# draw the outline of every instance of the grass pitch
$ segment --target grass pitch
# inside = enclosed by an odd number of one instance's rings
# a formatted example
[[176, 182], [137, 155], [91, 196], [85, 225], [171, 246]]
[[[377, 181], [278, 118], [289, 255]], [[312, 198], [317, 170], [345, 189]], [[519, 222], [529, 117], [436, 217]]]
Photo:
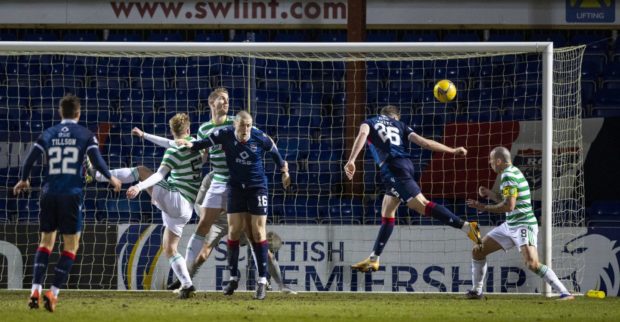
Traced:
[[478, 321], [620, 321], [620, 299], [615, 297], [601, 300], [579, 297], [573, 301], [558, 301], [537, 296], [492, 295], [481, 301], [465, 300], [462, 295], [444, 294], [376, 294], [354, 293], [307, 293], [292, 295], [269, 292], [265, 301], [252, 300], [252, 293], [240, 292], [231, 297], [212, 292], [199, 292], [196, 297], [188, 300], [179, 300], [169, 292], [62, 291], [60, 295], [56, 313], [49, 313], [42, 307], [38, 310], [30, 310], [27, 305], [28, 291], [11, 291], [1, 290], [0, 295], [0, 321], [61, 321], [66, 322], [89, 321], [129, 321], [134, 322], [177, 321], [275, 321], [378, 321]]

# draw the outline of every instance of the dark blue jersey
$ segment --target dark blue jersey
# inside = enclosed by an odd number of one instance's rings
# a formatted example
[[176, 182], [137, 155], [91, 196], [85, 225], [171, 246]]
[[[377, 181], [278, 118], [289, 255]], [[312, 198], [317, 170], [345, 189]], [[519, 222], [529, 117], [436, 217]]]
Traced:
[[43, 193], [70, 195], [81, 194], [83, 185], [82, 168], [84, 157], [87, 152], [95, 168], [109, 178], [109, 172], [99, 153], [97, 140], [91, 131], [71, 120], [64, 120], [59, 124], [47, 129], [38, 138], [24, 164], [21, 179], [27, 179], [32, 165], [41, 153], [46, 155], [48, 169], [46, 178], [42, 189]]
[[230, 175], [228, 184], [232, 187], [238, 188], [261, 187], [267, 189], [267, 180], [263, 164], [263, 156], [266, 152], [270, 152], [276, 163], [281, 168], [284, 162], [272, 141], [266, 134], [255, 128], [252, 127], [250, 137], [246, 142], [242, 142], [237, 139], [233, 127], [228, 127], [216, 131], [208, 135], [206, 139], [193, 142], [192, 150], [199, 150], [220, 144], [224, 152]]
[[387, 160], [395, 158], [404, 158], [409, 157], [409, 153], [405, 150], [408, 143], [408, 136], [414, 131], [408, 126], [402, 122], [384, 115], [380, 115], [366, 120], [362, 123], [369, 125], [370, 129], [368, 140], [368, 145], [377, 164], [380, 164]]

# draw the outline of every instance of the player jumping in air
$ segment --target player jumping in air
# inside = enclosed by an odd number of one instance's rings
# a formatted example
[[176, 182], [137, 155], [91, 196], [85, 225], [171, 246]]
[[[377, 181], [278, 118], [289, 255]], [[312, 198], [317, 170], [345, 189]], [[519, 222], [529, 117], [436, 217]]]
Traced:
[[372, 251], [369, 257], [351, 266], [355, 270], [366, 272], [371, 270], [375, 271], [379, 269], [379, 258], [393, 230], [395, 223], [395, 213], [401, 201], [406, 203], [408, 207], [426, 216], [430, 216], [452, 227], [463, 230], [473, 242], [480, 243], [480, 233], [476, 222], [469, 222], [462, 220], [444, 206], [435, 203], [426, 199], [414, 179], [414, 167], [405, 148], [409, 141], [432, 151], [450, 153], [464, 157], [468, 153], [464, 147], [450, 148], [438, 142], [420, 136], [400, 120], [400, 113], [397, 107], [389, 105], [381, 109], [380, 115], [366, 120], [362, 124], [354, 143], [350, 157], [344, 168], [347, 177], [352, 180], [356, 170], [355, 161], [367, 141], [371, 152], [381, 171], [382, 178], [387, 190], [383, 200], [382, 209], [382, 223]]

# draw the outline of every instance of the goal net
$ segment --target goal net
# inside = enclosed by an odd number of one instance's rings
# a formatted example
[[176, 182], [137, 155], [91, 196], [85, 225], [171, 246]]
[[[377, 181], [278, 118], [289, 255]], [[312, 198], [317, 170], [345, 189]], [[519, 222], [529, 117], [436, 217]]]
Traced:
[[[549, 43], [309, 44], [9, 43], [0, 45], [0, 254], [0, 287], [25, 288], [31, 282], [33, 256], [37, 246], [40, 186], [46, 171], [45, 161], [38, 163], [32, 174], [32, 192], [23, 198], [13, 197], [11, 189], [18, 179], [19, 167], [31, 145], [43, 129], [58, 123], [57, 102], [66, 93], [76, 93], [82, 100], [81, 123], [97, 134], [101, 152], [111, 169], [139, 165], [157, 169], [164, 150], [129, 134], [134, 126], [149, 133], [170, 137], [166, 121], [177, 112], [189, 113], [193, 133], [211, 117], [207, 99], [212, 89], [222, 86], [229, 90], [231, 114], [243, 109], [251, 111], [257, 127], [272, 136], [290, 167], [293, 185], [288, 191], [283, 191], [271, 160], [265, 162], [269, 185], [268, 231], [276, 231], [284, 242], [276, 254], [286, 283], [301, 291], [461, 292], [471, 287], [471, 242], [459, 231], [401, 206], [397, 212], [396, 228], [383, 253], [378, 273], [352, 272], [350, 265], [370, 255], [381, 220], [381, 203], [386, 190], [369, 152], [360, 156], [354, 181], [348, 182], [342, 171], [360, 123], [386, 105], [399, 106], [402, 120], [418, 134], [450, 146], [464, 146], [469, 150], [466, 158], [431, 152], [410, 143], [411, 156], [423, 194], [466, 220], [480, 222], [484, 234], [503, 221], [505, 216], [477, 212], [465, 205], [466, 198], [476, 199], [479, 185], [498, 188], [498, 178], [488, 165], [489, 150], [503, 145], [512, 152], [513, 163], [523, 171], [532, 189], [534, 210], [541, 226], [538, 241], [541, 256], [570, 289], [577, 289], [584, 262], [578, 253], [563, 252], [566, 246], [578, 248], [576, 238], [585, 232], [582, 160], [580, 74], [583, 47], [555, 49], [543, 62]], [[73, 289], [163, 289], [173, 275], [160, 249], [162, 226], [160, 211], [151, 204], [146, 193], [133, 201], [112, 193], [104, 183], [85, 184], [83, 241], [67, 287]], [[541, 280], [525, 268], [517, 250], [491, 254], [485, 292], [543, 292]], [[199, 289], [218, 290], [227, 279], [225, 239], [193, 280]], [[444, 105], [433, 98], [433, 85], [440, 79], [450, 79], [457, 87], [457, 99]], [[246, 255], [241, 258], [247, 288], [251, 289], [254, 273]], [[185, 229], [180, 246], [181, 255], [197, 221], [196, 216]]]

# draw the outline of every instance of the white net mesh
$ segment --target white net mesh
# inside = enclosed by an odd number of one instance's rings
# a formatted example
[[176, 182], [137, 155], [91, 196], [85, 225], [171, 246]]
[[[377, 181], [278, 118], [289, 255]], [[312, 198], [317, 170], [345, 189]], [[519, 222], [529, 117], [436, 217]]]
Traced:
[[[400, 206], [397, 213], [397, 227], [384, 251], [380, 271], [372, 274], [353, 273], [348, 266], [369, 255], [378, 230], [384, 189], [378, 169], [367, 152], [361, 159], [353, 185], [347, 182], [342, 169], [360, 122], [376, 113], [380, 107], [390, 104], [400, 107], [403, 120], [419, 134], [451, 146], [465, 146], [469, 151], [467, 159], [431, 152], [411, 144], [411, 156], [423, 194], [463, 218], [481, 223], [485, 233], [504, 220], [502, 215], [481, 214], [465, 206], [466, 198], [475, 198], [478, 185], [497, 187], [496, 176], [486, 163], [490, 149], [500, 145], [507, 146], [532, 187], [536, 216], [540, 217], [542, 137], [542, 57], [541, 53], [493, 52], [483, 48], [462, 53], [418, 52], [413, 47], [410, 52], [329, 53], [311, 52], [251, 53], [144, 52], [3, 52], [0, 57], [0, 182], [4, 183], [0, 197], [1, 239], [16, 246], [21, 254], [23, 279], [16, 283], [12, 268], [18, 263], [7, 256], [0, 267], [0, 286], [26, 287], [32, 278], [32, 260], [38, 238], [38, 201], [45, 165], [36, 167], [32, 175], [33, 192], [25, 198], [16, 199], [9, 190], [17, 182], [20, 162], [39, 133], [59, 121], [55, 106], [64, 93], [73, 92], [82, 98], [82, 123], [98, 135], [101, 150], [111, 169], [139, 165], [157, 169], [164, 151], [129, 135], [134, 125], [150, 133], [167, 136], [167, 120], [178, 111], [190, 114], [193, 134], [210, 116], [207, 98], [212, 89], [221, 85], [229, 90], [233, 112], [248, 108], [255, 118], [255, 125], [273, 137], [290, 167], [293, 184], [291, 191], [283, 191], [271, 160], [266, 163], [270, 197], [269, 230], [277, 231], [284, 241], [278, 256], [286, 281], [301, 290], [402, 291], [463, 291], [471, 285], [470, 246], [463, 233]], [[85, 185], [85, 229], [76, 267], [72, 271], [68, 287], [86, 289], [109, 288], [134, 289], [161, 289], [171, 276], [166, 260], [160, 254], [161, 220], [159, 211], [151, 205], [146, 194], [132, 201], [110, 193], [104, 183]], [[554, 58], [554, 110], [553, 267], [570, 289], [576, 272], [583, 270], [583, 260], [562, 253], [563, 246], [583, 232], [584, 220], [580, 121], [579, 74], [583, 48], [557, 49]], [[488, 292], [539, 292], [541, 280], [523, 266], [518, 252], [497, 253], [489, 257]], [[194, 277], [198, 288], [221, 289], [226, 248], [222, 243], [204, 268]], [[433, 98], [432, 87], [439, 79], [450, 79], [458, 89], [457, 99], [446, 105]], [[186, 226], [180, 253], [195, 226]]]

